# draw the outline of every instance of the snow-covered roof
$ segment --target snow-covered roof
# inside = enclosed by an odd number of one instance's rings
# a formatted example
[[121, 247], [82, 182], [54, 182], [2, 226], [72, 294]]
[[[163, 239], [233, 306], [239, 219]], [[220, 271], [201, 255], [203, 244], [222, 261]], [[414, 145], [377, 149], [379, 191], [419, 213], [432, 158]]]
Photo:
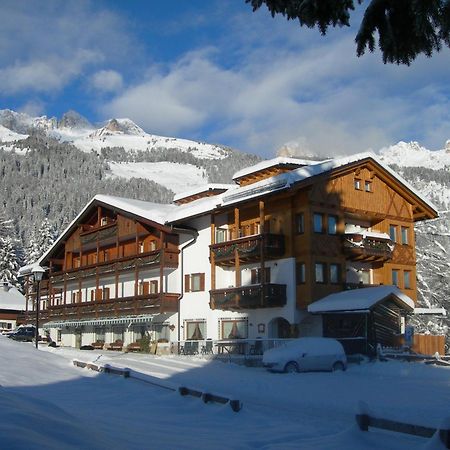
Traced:
[[414, 314], [419, 315], [436, 315], [444, 316], [448, 315], [446, 309], [441, 307], [442, 308], [414, 308]]
[[360, 235], [364, 238], [368, 237], [369, 238], [374, 238], [379, 239], [390, 240], [390, 236], [386, 233], [378, 232], [374, 231], [370, 231], [362, 229], [356, 229], [355, 227], [355, 230], [349, 229], [345, 231], [346, 236], [347, 235], [351, 235], [356, 234]]
[[210, 191], [225, 191], [231, 188], [235, 188], [235, 185], [227, 184], [212, 183], [208, 183], [208, 184], [197, 186], [194, 188], [187, 191], [181, 192], [174, 196], [173, 201], [176, 202], [182, 199], [193, 196]]
[[191, 202], [183, 204], [176, 206], [171, 212], [167, 214], [166, 219], [168, 224], [175, 222], [186, 219], [198, 216], [212, 211], [218, 207], [222, 204], [222, 194], [218, 194], [220, 195], [200, 198]]
[[247, 167], [237, 172], [233, 175], [233, 181], [253, 173], [261, 171], [269, 168], [284, 165], [292, 165], [303, 166], [317, 163], [317, 161], [299, 159], [290, 157], [278, 157], [271, 159], [262, 161], [252, 166]]
[[16, 288], [9, 284], [2, 283], [0, 286], [0, 309], [17, 311], [21, 311], [25, 310], [26, 301], [24, 295]]
[[314, 302], [308, 306], [308, 312], [313, 313], [339, 312], [350, 311], [366, 311], [370, 309], [380, 301], [392, 295], [397, 299], [408, 309], [414, 310], [414, 301], [395, 286], [386, 285], [381, 286], [343, 291], [338, 293], [329, 295], [320, 300]]
[[110, 206], [151, 221], [163, 225], [166, 221], [167, 214], [177, 208], [177, 205], [159, 204], [140, 200], [97, 194], [88, 202], [82, 210], [66, 228], [59, 237], [53, 244], [41, 257], [38, 261], [39, 264], [46, 259], [48, 255], [70, 231], [88, 209], [96, 202], [100, 202]]

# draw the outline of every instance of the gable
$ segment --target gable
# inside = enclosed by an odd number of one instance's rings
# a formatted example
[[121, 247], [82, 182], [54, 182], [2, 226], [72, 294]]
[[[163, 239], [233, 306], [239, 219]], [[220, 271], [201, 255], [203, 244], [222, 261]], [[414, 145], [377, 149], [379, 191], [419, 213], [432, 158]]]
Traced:
[[368, 219], [374, 220], [380, 217], [387, 217], [396, 218], [408, 221], [415, 221], [433, 218], [437, 217], [437, 212], [393, 175], [371, 159], [367, 159], [320, 176], [315, 179], [310, 192], [310, 201], [327, 206], [341, 208], [349, 212], [355, 211], [364, 212]]

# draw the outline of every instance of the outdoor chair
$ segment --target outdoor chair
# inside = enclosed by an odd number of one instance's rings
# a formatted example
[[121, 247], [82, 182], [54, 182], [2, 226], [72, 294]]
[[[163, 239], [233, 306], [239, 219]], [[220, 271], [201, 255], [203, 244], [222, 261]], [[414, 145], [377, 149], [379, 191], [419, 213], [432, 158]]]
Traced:
[[205, 345], [203, 346], [202, 347], [201, 353], [204, 354], [213, 354], [213, 343], [212, 339], [208, 339], [205, 341]]

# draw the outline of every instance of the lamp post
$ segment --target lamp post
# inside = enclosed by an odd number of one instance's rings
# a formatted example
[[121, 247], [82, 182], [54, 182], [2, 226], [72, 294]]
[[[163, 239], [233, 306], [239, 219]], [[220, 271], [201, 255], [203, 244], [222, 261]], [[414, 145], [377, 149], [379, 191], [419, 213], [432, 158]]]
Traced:
[[39, 330], [39, 323], [40, 301], [40, 281], [42, 280], [45, 269], [38, 265], [33, 267], [31, 272], [33, 275], [34, 280], [37, 284], [36, 289], [36, 316], [35, 320], [36, 322], [35, 329], [35, 343], [36, 349], [38, 348]]

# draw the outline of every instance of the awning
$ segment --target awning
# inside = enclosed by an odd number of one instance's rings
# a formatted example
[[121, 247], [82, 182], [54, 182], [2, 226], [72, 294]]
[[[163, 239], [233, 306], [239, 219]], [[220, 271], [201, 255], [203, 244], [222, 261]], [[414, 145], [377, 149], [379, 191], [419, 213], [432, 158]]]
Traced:
[[157, 315], [141, 315], [139, 316], [128, 316], [117, 318], [91, 319], [82, 320], [56, 321], [48, 322], [43, 325], [44, 329], [56, 328], [69, 327], [77, 327], [85, 325], [111, 325], [126, 324], [130, 325], [135, 324], [151, 322]]
[[400, 307], [408, 312], [414, 312], [414, 301], [395, 286], [382, 285], [380, 286], [349, 290], [344, 291], [334, 294], [329, 295], [313, 303], [308, 306], [308, 312], [313, 314], [328, 313], [358, 312], [363, 313], [367, 313], [376, 305], [384, 300], [391, 299], [395, 301]]

